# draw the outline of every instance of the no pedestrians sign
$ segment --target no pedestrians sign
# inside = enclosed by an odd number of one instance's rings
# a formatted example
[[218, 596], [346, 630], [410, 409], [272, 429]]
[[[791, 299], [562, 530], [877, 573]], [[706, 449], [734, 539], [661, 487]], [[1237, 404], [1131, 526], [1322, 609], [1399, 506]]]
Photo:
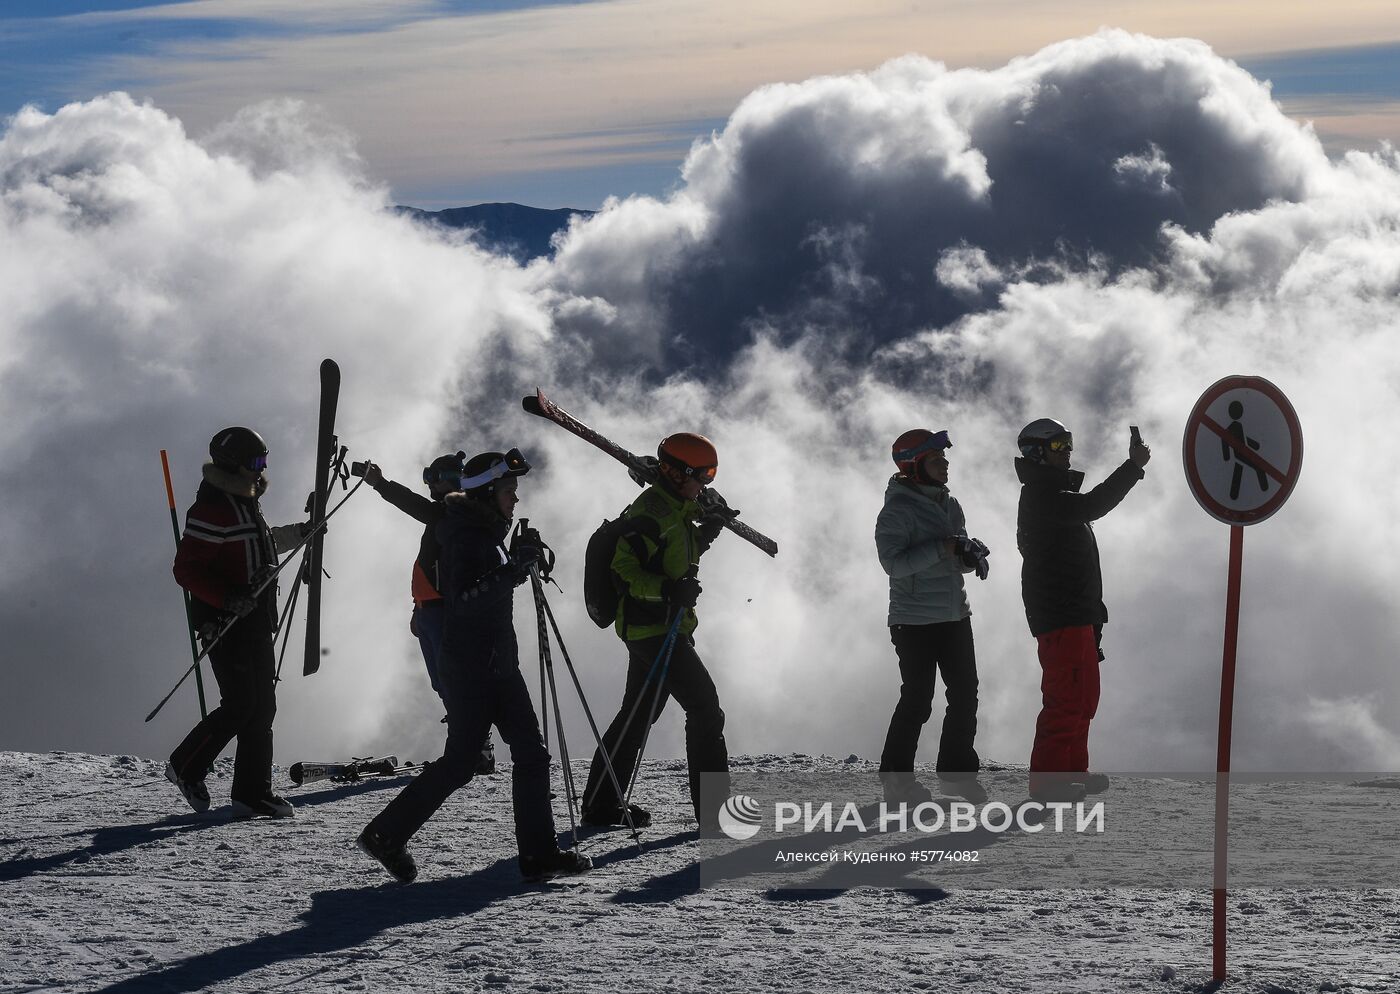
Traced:
[[1183, 442], [1183, 461], [1190, 489], [1201, 507], [1217, 519], [1232, 525], [1249, 525], [1265, 520], [1282, 506], [1298, 480], [1304, 447], [1298, 419], [1289, 401], [1274, 384], [1258, 376], [1229, 376], [1212, 385], [1200, 398], [1187, 421]]

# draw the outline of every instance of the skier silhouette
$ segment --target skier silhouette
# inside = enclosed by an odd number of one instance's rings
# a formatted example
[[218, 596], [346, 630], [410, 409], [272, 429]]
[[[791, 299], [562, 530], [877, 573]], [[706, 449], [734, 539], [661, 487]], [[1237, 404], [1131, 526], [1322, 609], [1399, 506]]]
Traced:
[[[1226, 430], [1238, 443], [1256, 451], [1260, 449], [1260, 441], [1247, 436], [1240, 420], [1244, 412], [1243, 405], [1237, 400], [1230, 403], [1228, 410], [1231, 421]], [[1233, 469], [1230, 497], [1232, 501], [1238, 499], [1242, 479], [1245, 468], [1245, 460], [1238, 454], [1228, 440], [1222, 439], [1222, 456], [1227, 462], [1233, 457], [1237, 460]], [[1265, 493], [1269, 488], [1268, 480], [1265, 470], [1259, 466], [1254, 466], [1260, 491]]]

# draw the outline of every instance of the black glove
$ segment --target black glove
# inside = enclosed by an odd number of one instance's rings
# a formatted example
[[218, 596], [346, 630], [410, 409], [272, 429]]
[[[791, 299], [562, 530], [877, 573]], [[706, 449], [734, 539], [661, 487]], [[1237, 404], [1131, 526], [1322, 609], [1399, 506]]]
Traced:
[[629, 466], [628, 474], [638, 485], [644, 487], [655, 481], [658, 473], [659, 461], [655, 456], [641, 456], [640, 460], [646, 472], [641, 472]]
[[253, 611], [257, 604], [257, 600], [252, 594], [250, 588], [243, 588], [238, 591], [230, 594], [225, 598], [223, 609], [239, 618], [245, 617]]
[[739, 516], [740, 511], [729, 506], [724, 498], [717, 492], [709, 488], [704, 488], [695, 498], [703, 516], [702, 520], [708, 518], [717, 518], [723, 520], [731, 520]]
[[538, 567], [544, 559], [544, 551], [541, 545], [530, 543], [520, 542], [515, 544], [510, 554], [513, 564], [526, 573], [533, 567]]
[[974, 538], [965, 538], [960, 536], [955, 539], [955, 551], [964, 565], [973, 569], [980, 580], [985, 580], [990, 572], [987, 558], [990, 554], [988, 547], [980, 541]]
[[546, 547], [537, 529], [527, 526], [518, 529], [512, 537], [510, 552], [512, 560], [522, 571], [527, 572], [533, 567], [539, 567], [542, 573], [548, 573]]
[[693, 571], [677, 579], [668, 579], [663, 581], [661, 593], [664, 600], [673, 607], [691, 608], [695, 606], [702, 589], [698, 579]]

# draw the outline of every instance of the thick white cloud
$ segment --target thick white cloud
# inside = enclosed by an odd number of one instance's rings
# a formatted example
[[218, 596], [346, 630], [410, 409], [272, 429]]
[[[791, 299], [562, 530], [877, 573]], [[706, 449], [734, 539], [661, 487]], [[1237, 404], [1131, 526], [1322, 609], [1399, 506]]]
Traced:
[[[601, 721], [617, 701], [623, 662], [615, 637], [588, 624], [578, 600], [586, 535], [636, 492], [605, 455], [518, 410], [518, 397], [538, 383], [575, 414], [640, 451], [675, 429], [704, 430], [721, 447], [720, 489], [783, 548], [776, 561], [727, 538], [705, 559], [699, 647], [719, 681], [733, 750], [877, 754], [898, 686], [872, 537], [894, 436], [914, 425], [951, 428], [953, 483], [974, 532], [993, 548], [991, 579], [970, 589], [982, 677], [984, 756], [1024, 762], [1038, 702], [1038, 670], [1019, 601], [1014, 435], [1027, 420], [1053, 414], [1076, 429], [1076, 463], [1095, 483], [1123, 458], [1130, 421], [1156, 446], [1146, 481], [1098, 527], [1110, 604], [1104, 701], [1091, 746], [1101, 768], [1209, 768], [1213, 758], [1227, 535], [1187, 494], [1176, 442], [1195, 397], [1225, 373], [1267, 375], [1294, 399], [1308, 440], [1303, 480], [1281, 514], [1247, 533], [1235, 765], [1270, 769], [1374, 764], [1392, 753], [1398, 687], [1390, 664], [1400, 543], [1380, 521], [1400, 463], [1384, 432], [1396, 413], [1400, 168], [1387, 152], [1329, 161], [1312, 135], [1280, 114], [1263, 86], [1201, 45], [1105, 32], [981, 73], [907, 56], [870, 73], [763, 88], [742, 102], [723, 132], [696, 144], [674, 196], [623, 200], [567, 233], [556, 260], [523, 270], [392, 217], [340, 137], [284, 106], [251, 110], [199, 143], [159, 110], [116, 96], [13, 120], [0, 145], [3, 384], [4, 628], [24, 649], [4, 746], [161, 750], [184, 729], [136, 725], [179, 668], [183, 641], [154, 454], [173, 449], [184, 502], [207, 435], [226, 422], [254, 422], [274, 444], [273, 519], [296, 517], [306, 488], [316, 361], [330, 353], [345, 368], [344, 435], [404, 481], [443, 444], [473, 449], [522, 444], [536, 463], [521, 506], [561, 553], [556, 610]], [[421, 754], [441, 731], [404, 625], [415, 526], [367, 494], [338, 518], [332, 536], [326, 672], [283, 682], [278, 755], [382, 749]], [[680, 723], [668, 720], [654, 740], [658, 755], [680, 750]], [[517, 620], [531, 673], [531, 613], [522, 597]], [[582, 753], [587, 729], [570, 705], [570, 742]]]

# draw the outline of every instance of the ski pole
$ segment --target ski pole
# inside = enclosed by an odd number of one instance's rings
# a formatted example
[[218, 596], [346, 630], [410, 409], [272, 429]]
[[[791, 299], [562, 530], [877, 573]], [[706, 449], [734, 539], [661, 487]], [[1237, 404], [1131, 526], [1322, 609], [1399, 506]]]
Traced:
[[[670, 639], [670, 632], [668, 631], [666, 640], [643, 681], [637, 697], [623, 724], [614, 749], [618, 748], [626, 736], [641, 704], [643, 691], [649, 686], [660, 665]], [[615, 761], [616, 755], [615, 751], [609, 755], [610, 760]], [[585, 804], [589, 803], [593, 798], [585, 798]], [[601, 789], [601, 783], [595, 790]], [[678, 622], [673, 623], [673, 629]], [[618, 797], [622, 796], [620, 789]]]
[[685, 613], [683, 608], [678, 614], [669, 631], [658, 659], [661, 665], [652, 707], [644, 730], [643, 737], [638, 753], [627, 795], [623, 800], [623, 809], [629, 809], [630, 800], [638, 778], [651, 728], [657, 716], [665, 691], [665, 680], [681, 621]]
[[[554, 706], [554, 714], [559, 743], [562, 777], [570, 823], [571, 836], [573, 843], [572, 848], [576, 850], [578, 845], [577, 826], [575, 811], [577, 792], [572, 773], [571, 763], [564, 731], [550, 653], [544, 608], [542, 584], [537, 567], [532, 565], [530, 572], [536, 610], [541, 664], [548, 677], [548, 690]], [[542, 707], [544, 702], [542, 686]]]
[[[311, 538], [326, 528], [330, 519], [355, 493], [364, 484], [362, 478], [336, 506], [305, 534], [289, 553], [250, 593], [255, 600], [268, 585], [272, 583], [282, 571], [297, 555]], [[170, 691], [145, 718], [145, 722], [149, 722], [155, 717], [188, 677], [197, 668], [199, 663], [226, 634], [240, 618], [236, 616], [227, 619], [212, 639], [208, 641], [202, 650]]]
[[[196, 662], [195, 673], [197, 692], [201, 718], [207, 717], [206, 703], [201, 671], [197, 664], [199, 656], [195, 629], [192, 621], [190, 595], [189, 591], [181, 588], [184, 602], [191, 653]], [[178, 554], [181, 536], [168, 461], [167, 450], [161, 449], [160, 454], [171, 521]]]
[[[279, 652], [277, 667], [274, 678], [274, 683], [280, 682], [280, 674], [290, 640], [288, 627], [294, 614], [301, 587], [301, 583], [295, 583], [289, 596], [278, 624], [278, 633], [282, 639], [282, 647]], [[307, 553], [303, 551], [303, 565]]]
[[[577, 674], [560, 633], [551, 608], [541, 585], [540, 592], [540, 599], [564, 660], [594, 738], [599, 754], [603, 759], [605, 771], [618, 797], [622, 797], [624, 793], [616, 774], [611, 757], [604, 745], [595, 720]], [[623, 816], [632, 836], [640, 848], [639, 831], [633, 822], [630, 809], [623, 807]]]

